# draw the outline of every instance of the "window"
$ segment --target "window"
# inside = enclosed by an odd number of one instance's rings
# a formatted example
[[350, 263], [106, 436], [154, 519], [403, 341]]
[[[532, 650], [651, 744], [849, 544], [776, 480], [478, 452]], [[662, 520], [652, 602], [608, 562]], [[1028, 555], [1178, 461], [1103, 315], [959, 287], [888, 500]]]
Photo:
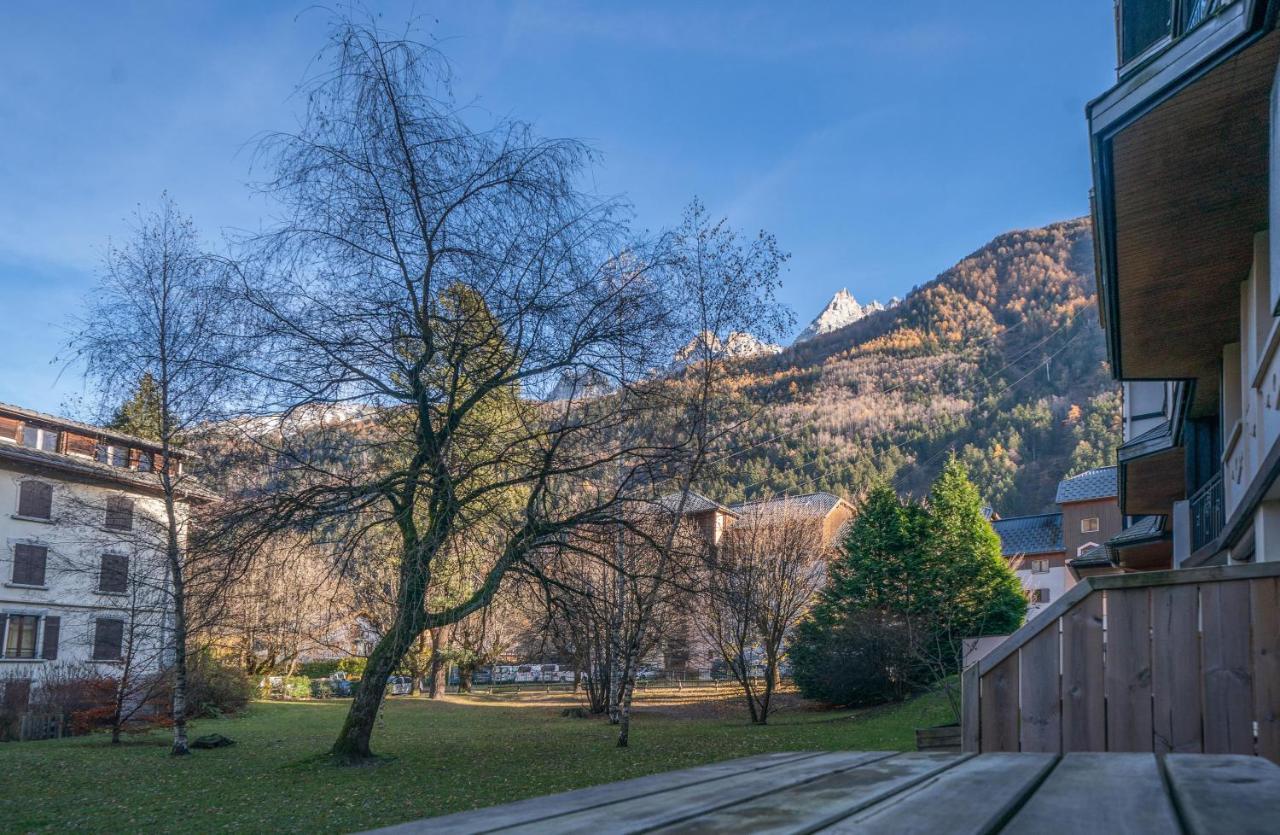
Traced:
[[1077, 548], [1077, 556], [1081, 556], [1093, 549], [1099, 547], [1099, 544], [1094, 542], [1086, 542]]
[[1029, 602], [1032, 604], [1044, 604], [1049, 602], [1050, 598], [1050, 593], [1048, 589], [1042, 588], [1031, 589], [1029, 596]]
[[19, 543], [14, 546], [14, 565], [12, 577], [12, 583], [16, 585], [43, 587], [45, 583], [48, 547], [26, 543]]
[[105, 527], [112, 530], [128, 531], [133, 529], [133, 500], [123, 497], [113, 496], [107, 498], [106, 507]]
[[1099, 519], [1096, 517], [1089, 517], [1081, 520], [1081, 532], [1086, 533], [1091, 533], [1099, 531]]
[[11, 614], [6, 617], [6, 629], [3, 658], [16, 659], [33, 659], [37, 657], [36, 651], [39, 617], [35, 615], [21, 615]]
[[122, 658], [124, 620], [103, 618], [95, 621], [94, 639], [92, 653], [92, 660], [99, 661], [116, 661]]
[[129, 447], [104, 444], [98, 444], [96, 457], [98, 461], [116, 467], [127, 468], [129, 463]]
[[128, 556], [115, 554], [102, 554], [99, 576], [98, 591], [103, 593], [120, 594], [127, 592], [128, 583]]
[[1048, 573], [1049, 569], [1049, 559], [1033, 559], [1030, 564], [1032, 573]]
[[1126, 63], [1139, 55], [1156, 43], [1172, 34], [1172, 0], [1122, 0], [1119, 15], [1121, 64]]
[[152, 469], [152, 458], [151, 454], [144, 451], [139, 451], [136, 468], [141, 472], [150, 472]]
[[43, 482], [27, 480], [20, 483], [17, 515], [24, 517], [47, 520], [51, 519], [52, 497], [52, 485]]
[[58, 431], [27, 425], [23, 429], [22, 444], [27, 447], [50, 452], [57, 452]]

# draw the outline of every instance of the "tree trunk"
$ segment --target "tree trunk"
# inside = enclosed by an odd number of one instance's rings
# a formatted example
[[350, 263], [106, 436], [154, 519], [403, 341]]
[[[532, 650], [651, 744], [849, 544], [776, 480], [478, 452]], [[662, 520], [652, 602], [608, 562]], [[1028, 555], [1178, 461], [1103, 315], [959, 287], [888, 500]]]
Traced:
[[469, 665], [463, 665], [458, 667], [459, 677], [459, 693], [470, 693], [472, 689], [473, 668]]
[[634, 670], [626, 678], [619, 707], [619, 734], [616, 747], [629, 747], [629, 736], [632, 700], [634, 692], [635, 680]]
[[409, 634], [410, 630], [398, 622], [379, 641], [368, 658], [364, 673], [355, 691], [350, 708], [339, 735], [330, 752], [335, 762], [341, 765], [358, 765], [372, 758], [370, 739], [377, 715], [384, 698], [388, 681], [398, 661], [410, 647], [416, 636]]
[[172, 699], [172, 717], [174, 724], [174, 732], [171, 754], [177, 757], [190, 754], [186, 727], [187, 693], [187, 630], [184, 569], [178, 538], [177, 523], [172, 478], [168, 471], [170, 458], [166, 449], [163, 455], [165, 469], [162, 474], [167, 522], [167, 555], [173, 588], [174, 628], [173, 644], [174, 652], [174, 681]]
[[451, 630], [447, 627], [438, 627], [430, 631], [432, 643], [432, 652], [430, 658], [428, 672], [428, 697], [434, 699], [441, 698], [445, 693], [445, 687], [447, 683], [447, 666], [445, 662], [444, 651], [451, 635]]

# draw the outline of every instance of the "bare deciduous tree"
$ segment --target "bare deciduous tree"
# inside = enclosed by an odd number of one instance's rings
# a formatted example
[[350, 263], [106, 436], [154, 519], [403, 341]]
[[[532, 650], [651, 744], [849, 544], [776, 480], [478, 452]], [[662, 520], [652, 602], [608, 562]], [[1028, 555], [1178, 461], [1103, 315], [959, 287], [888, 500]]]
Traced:
[[234, 308], [228, 304], [219, 263], [203, 248], [190, 219], [182, 215], [167, 194], [154, 212], [137, 212], [130, 241], [107, 250], [104, 272], [70, 341], [72, 360], [82, 362], [88, 378], [98, 387], [104, 405], [114, 407], [122, 393], [149, 376], [158, 400], [159, 417], [156, 440], [163, 450], [154, 463], [154, 477], [163, 497], [164, 517], [160, 531], [167, 565], [173, 620], [173, 755], [188, 754], [185, 713], [188, 638], [191, 633], [187, 589], [192, 562], [188, 547], [192, 527], [186, 505], [192, 490], [191, 470], [172, 455], [193, 432], [217, 415], [236, 376], [236, 341], [229, 338]]
[[825, 548], [821, 520], [784, 501], [748, 510], [726, 534], [722, 545], [708, 562], [704, 573], [705, 595], [695, 610], [705, 639], [713, 646], [741, 687], [752, 723], [765, 724], [774, 707], [773, 701], [785, 639], [808, 608], [825, 578]]

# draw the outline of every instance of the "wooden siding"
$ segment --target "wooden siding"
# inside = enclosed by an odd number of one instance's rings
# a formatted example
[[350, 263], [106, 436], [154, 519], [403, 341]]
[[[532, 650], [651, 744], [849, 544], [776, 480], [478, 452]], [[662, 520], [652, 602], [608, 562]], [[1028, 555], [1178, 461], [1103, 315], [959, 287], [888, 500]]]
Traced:
[[1256, 754], [1280, 763], [1280, 562], [1087, 578], [964, 674], [963, 739], [966, 751], [1033, 751], [1059, 753], [1078, 751]]

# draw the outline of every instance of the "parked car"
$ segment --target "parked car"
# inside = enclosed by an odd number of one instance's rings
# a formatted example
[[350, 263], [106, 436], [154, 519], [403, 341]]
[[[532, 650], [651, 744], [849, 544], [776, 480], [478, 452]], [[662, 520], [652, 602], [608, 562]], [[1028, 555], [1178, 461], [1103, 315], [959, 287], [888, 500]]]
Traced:
[[387, 689], [388, 695], [409, 695], [412, 691], [412, 678], [407, 676], [391, 676], [388, 681]]

